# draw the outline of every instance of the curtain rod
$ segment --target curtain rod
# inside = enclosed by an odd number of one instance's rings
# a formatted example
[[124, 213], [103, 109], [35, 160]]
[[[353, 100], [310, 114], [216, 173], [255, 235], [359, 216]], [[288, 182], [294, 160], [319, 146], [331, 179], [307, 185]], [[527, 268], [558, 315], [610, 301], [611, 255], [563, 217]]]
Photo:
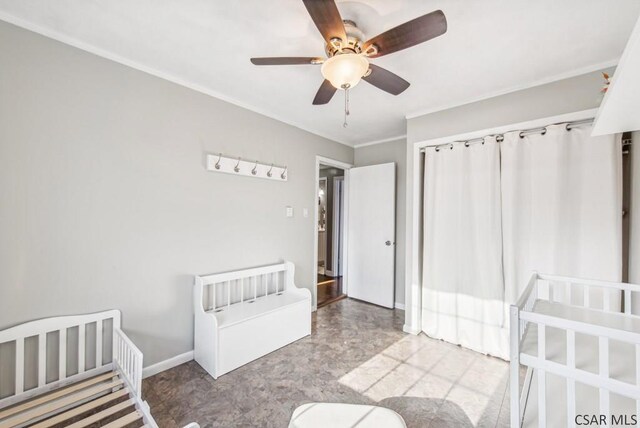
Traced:
[[[532, 128], [523, 130], [519, 133], [520, 138], [524, 138], [524, 136], [539, 133], [543, 135], [547, 133], [547, 127], [555, 125], [565, 124], [566, 130], [569, 131], [574, 127], [584, 125], [593, 124], [594, 118], [587, 119], [569, 122], [565, 122], [557, 123], [541, 127]], [[491, 134], [484, 137], [475, 138], [469, 140], [455, 141], [451, 143], [440, 144], [435, 146], [436, 152], [442, 147], [448, 147], [452, 148], [454, 143], [464, 143], [465, 147], [468, 147], [472, 144], [484, 142], [484, 138], [491, 136], [495, 136], [497, 142], [502, 142], [504, 139], [504, 134], [511, 132], [515, 132], [517, 130], [513, 130], [498, 134]], [[425, 153], [426, 147], [420, 148], [420, 153]]]

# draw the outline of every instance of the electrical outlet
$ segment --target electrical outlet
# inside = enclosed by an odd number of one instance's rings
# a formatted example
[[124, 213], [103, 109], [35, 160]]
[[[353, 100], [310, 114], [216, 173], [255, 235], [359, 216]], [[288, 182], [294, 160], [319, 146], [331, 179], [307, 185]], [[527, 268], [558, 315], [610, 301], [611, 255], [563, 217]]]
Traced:
[[293, 208], [294, 207], [288, 206], [286, 208], [286, 217], [293, 217], [294, 213]]

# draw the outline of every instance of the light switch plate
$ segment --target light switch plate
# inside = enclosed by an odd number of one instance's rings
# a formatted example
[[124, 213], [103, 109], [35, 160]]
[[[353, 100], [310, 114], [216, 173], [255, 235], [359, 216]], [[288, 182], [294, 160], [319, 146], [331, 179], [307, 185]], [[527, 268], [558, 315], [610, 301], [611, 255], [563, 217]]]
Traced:
[[294, 213], [293, 208], [294, 207], [288, 206], [286, 208], [286, 217], [293, 217]]

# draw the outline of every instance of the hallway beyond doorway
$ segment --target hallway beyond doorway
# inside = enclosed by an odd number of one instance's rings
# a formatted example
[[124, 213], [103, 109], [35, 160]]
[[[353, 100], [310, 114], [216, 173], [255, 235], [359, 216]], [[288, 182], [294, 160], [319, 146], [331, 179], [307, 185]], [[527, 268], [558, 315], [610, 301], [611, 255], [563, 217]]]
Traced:
[[322, 274], [318, 274], [317, 279], [317, 290], [318, 308], [340, 300], [346, 297], [343, 291], [342, 282], [342, 277], [330, 277]]

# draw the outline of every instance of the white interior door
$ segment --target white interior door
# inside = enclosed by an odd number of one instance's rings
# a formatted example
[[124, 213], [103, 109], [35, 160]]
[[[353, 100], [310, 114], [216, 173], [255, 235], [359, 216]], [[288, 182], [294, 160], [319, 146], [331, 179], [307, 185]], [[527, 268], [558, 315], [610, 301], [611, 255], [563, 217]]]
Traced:
[[348, 257], [347, 274], [348, 296], [389, 308], [394, 308], [395, 213], [395, 163], [387, 163], [378, 165], [354, 168], [349, 170], [349, 201], [347, 257]]

